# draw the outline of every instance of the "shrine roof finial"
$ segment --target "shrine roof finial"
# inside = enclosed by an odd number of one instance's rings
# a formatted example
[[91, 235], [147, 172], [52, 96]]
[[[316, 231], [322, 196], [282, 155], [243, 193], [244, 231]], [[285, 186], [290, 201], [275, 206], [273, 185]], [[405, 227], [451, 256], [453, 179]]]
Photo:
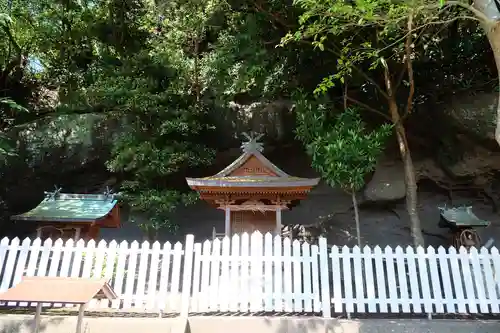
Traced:
[[264, 149], [263, 145], [261, 142], [257, 141], [262, 138], [263, 134], [259, 134], [251, 132], [250, 134], [243, 132], [242, 134], [248, 141], [242, 143], [241, 148], [242, 149], [244, 153], [249, 153], [257, 151], [258, 152], [262, 153]]

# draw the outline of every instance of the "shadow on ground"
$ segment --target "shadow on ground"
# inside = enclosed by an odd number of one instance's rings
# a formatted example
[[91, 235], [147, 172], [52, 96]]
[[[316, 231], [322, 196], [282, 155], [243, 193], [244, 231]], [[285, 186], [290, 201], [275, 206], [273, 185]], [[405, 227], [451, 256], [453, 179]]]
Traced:
[[496, 321], [470, 320], [427, 320], [423, 319], [403, 320], [372, 319], [358, 320], [346, 320], [314, 318], [268, 318], [265, 323], [270, 327], [268, 332], [279, 333], [389, 333], [472, 333], [495, 333], [500, 332], [500, 322]]
[[[30, 332], [34, 331], [34, 319], [27, 319], [25, 320], [7, 320], [0, 322], [0, 333], [13, 333], [26, 332]], [[44, 318], [40, 326], [40, 332], [45, 332], [49, 333], [46, 329], [51, 326], [60, 324], [64, 319], [60, 317], [54, 317], [52, 318]]]

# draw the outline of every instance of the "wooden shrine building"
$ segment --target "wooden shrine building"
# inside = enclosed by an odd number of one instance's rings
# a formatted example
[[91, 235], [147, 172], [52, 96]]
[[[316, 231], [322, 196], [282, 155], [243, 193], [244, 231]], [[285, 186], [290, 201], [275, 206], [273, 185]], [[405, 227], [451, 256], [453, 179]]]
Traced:
[[108, 228], [118, 228], [120, 224], [119, 206], [114, 194], [108, 190], [103, 194], [74, 194], [60, 193], [61, 189], [56, 187], [55, 192], [45, 192], [45, 197], [40, 204], [28, 212], [18, 215], [12, 216], [11, 219], [20, 223], [33, 223], [37, 233], [37, 237], [44, 239], [49, 238], [56, 239], [61, 238], [65, 240], [73, 238], [76, 241], [82, 238], [86, 240], [93, 239], [97, 239], [101, 227]]
[[319, 178], [312, 179], [295, 177], [289, 175], [280, 169], [266, 158], [262, 153], [263, 145], [257, 141], [263, 136], [251, 137], [245, 133], [244, 134], [248, 141], [242, 144], [243, 154], [225, 169], [213, 176], [202, 178], [186, 178], [188, 185], [199, 193], [200, 197], [216, 207], [225, 211], [225, 230], [224, 234], [228, 236], [234, 233], [251, 232], [258, 230], [263, 233], [272, 232], [277, 234], [281, 233], [282, 220], [281, 215], [283, 210], [289, 209], [300, 200], [305, 199], [309, 191], [319, 182]]

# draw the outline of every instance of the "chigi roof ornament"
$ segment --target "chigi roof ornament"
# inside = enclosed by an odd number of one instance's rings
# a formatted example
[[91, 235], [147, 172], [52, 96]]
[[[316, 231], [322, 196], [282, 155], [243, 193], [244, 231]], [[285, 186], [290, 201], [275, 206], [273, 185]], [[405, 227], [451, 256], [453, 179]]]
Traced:
[[250, 136], [248, 133], [244, 132], [242, 134], [248, 141], [242, 143], [241, 148], [242, 149], [244, 153], [250, 153], [256, 151], [260, 152], [261, 153], [263, 152], [264, 148], [262, 143], [257, 140], [260, 140], [263, 136], [263, 134], [250, 133]]
[[53, 192], [45, 191], [44, 193], [45, 197], [52, 200], [56, 200], [59, 195], [60, 195], [62, 188], [57, 186], [58, 185], [54, 185], [55, 190]]

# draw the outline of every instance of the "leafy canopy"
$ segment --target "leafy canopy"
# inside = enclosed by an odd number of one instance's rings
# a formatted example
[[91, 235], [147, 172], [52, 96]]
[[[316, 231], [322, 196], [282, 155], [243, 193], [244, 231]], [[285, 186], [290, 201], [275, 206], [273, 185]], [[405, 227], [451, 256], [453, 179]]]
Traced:
[[326, 105], [313, 103], [303, 100], [298, 103], [298, 117], [297, 136], [306, 146], [308, 154], [312, 157], [312, 166], [319, 171], [327, 183], [333, 187], [339, 187], [349, 192], [354, 192], [361, 189], [365, 183], [364, 178], [367, 173], [374, 171], [379, 154], [383, 151], [385, 141], [391, 132], [391, 126], [385, 125], [372, 131], [368, 131], [357, 109], [351, 108], [346, 110], [332, 119], [327, 118]]

